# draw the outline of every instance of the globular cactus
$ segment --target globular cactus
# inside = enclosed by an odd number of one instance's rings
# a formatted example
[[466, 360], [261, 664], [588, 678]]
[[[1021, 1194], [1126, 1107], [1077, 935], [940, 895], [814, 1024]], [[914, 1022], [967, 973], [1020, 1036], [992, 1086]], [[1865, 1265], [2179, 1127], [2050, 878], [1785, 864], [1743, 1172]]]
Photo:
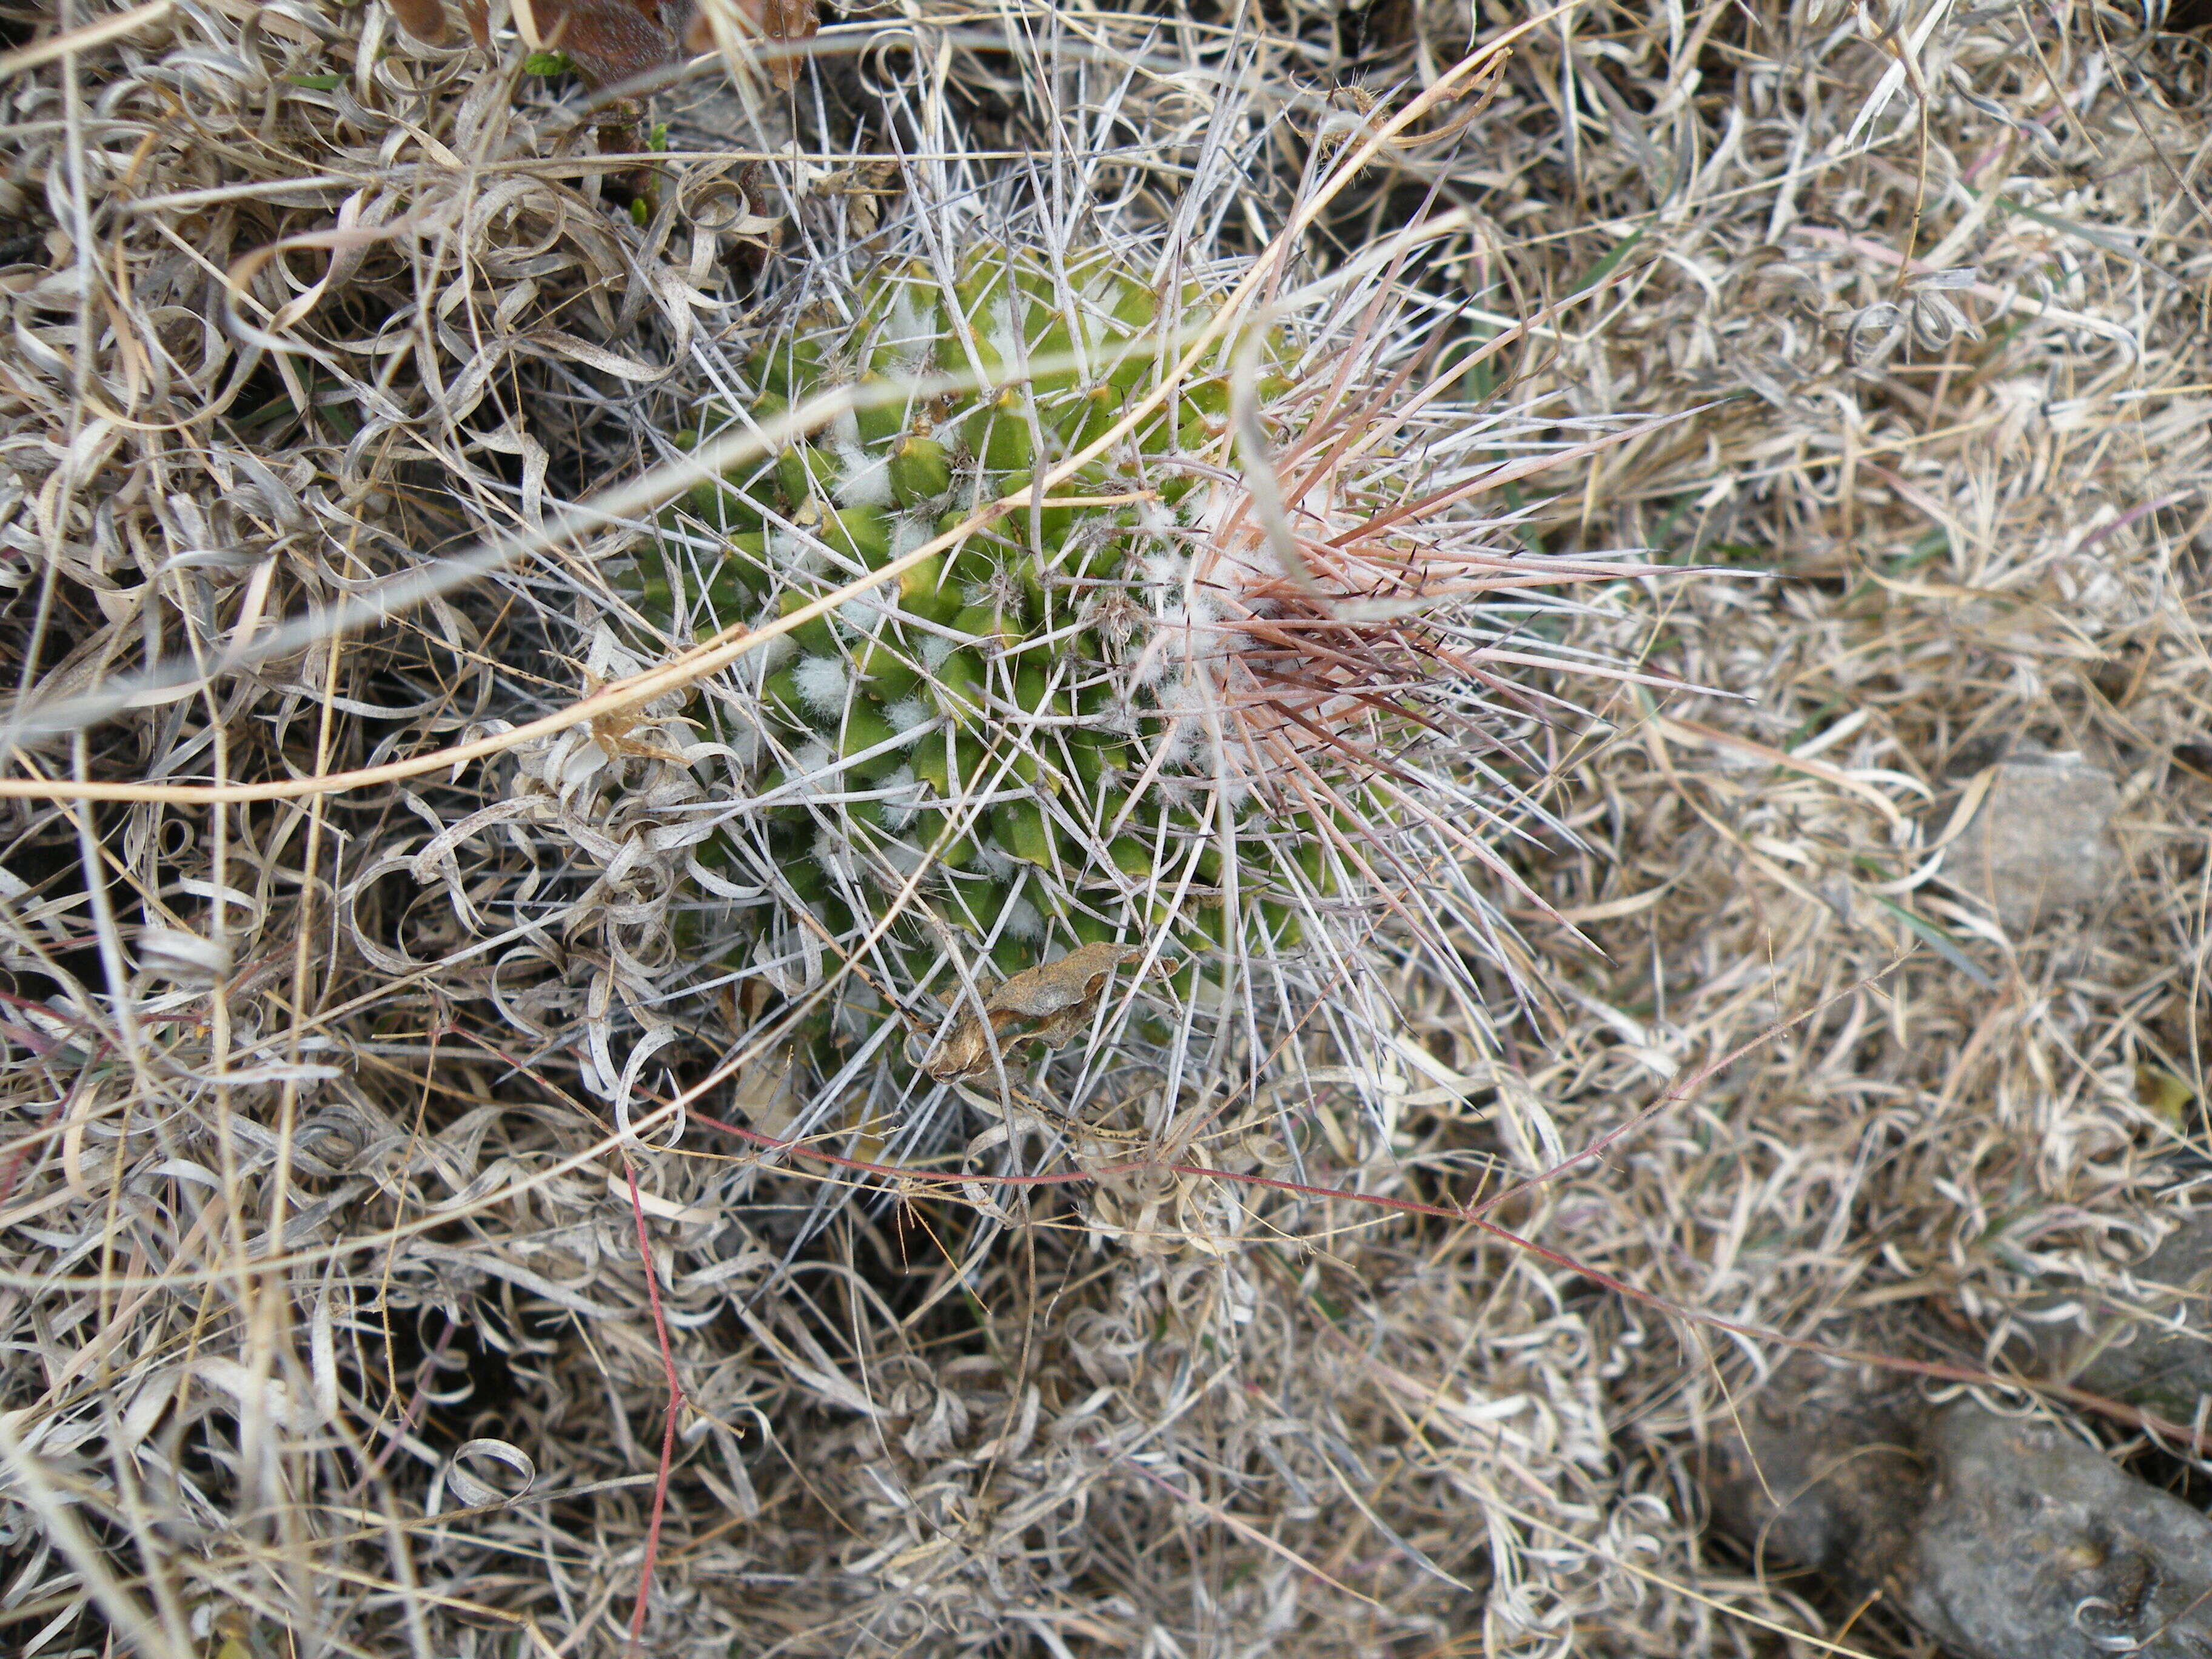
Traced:
[[[1492, 837], [1529, 811], [1513, 781], [1531, 775], [1510, 739], [1553, 703], [1532, 671], [1556, 659], [1540, 640], [1518, 640], [1535, 586], [1620, 577], [1620, 565], [1532, 558], [1469, 505], [1501, 470], [1528, 471], [1527, 422], [1455, 405], [1388, 291], [1279, 307], [1183, 360], [1229, 292], [1219, 273], [1146, 270], [1109, 252], [1056, 256], [990, 246], [947, 270], [916, 262], [883, 268], [841, 307], [804, 313], [755, 356], [743, 394], [708, 406], [689, 446], [848, 386], [861, 404], [799, 444], [688, 493], [640, 557], [629, 596], [649, 647], [776, 620], [908, 555], [1125, 425], [1108, 448], [1030, 501], [740, 660], [734, 681], [694, 707], [755, 762], [748, 792], [699, 856], [728, 902], [702, 901], [689, 944], [775, 988], [763, 1008], [825, 1073], [880, 1055], [904, 1088], [978, 1068], [942, 1061], [963, 1002], [1088, 945], [1084, 959], [1164, 969], [1144, 1018], [1100, 1012], [1100, 1035], [1156, 1044], [1203, 1026], [1251, 1064], [1364, 1008], [1376, 929], [1423, 951], [1462, 983], [1493, 921], [1481, 897]], [[1011, 1063], [987, 1041], [981, 1070]]]

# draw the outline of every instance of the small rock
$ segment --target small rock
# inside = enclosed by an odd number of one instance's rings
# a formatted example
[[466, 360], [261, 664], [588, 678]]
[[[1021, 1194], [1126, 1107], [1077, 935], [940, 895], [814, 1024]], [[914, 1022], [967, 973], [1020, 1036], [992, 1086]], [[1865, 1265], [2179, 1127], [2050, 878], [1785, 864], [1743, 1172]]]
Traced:
[[1710, 1489], [1717, 1524], [1753, 1549], [1762, 1568], [1780, 1561], [1817, 1570], [1856, 1596], [1882, 1583], [1924, 1497], [1925, 1474], [1917, 1448], [1921, 1426], [1903, 1395], [1860, 1395], [1825, 1382], [1813, 1367], [1790, 1366], [1751, 1402], [1738, 1421], [1739, 1433], [1716, 1444]]
[[1905, 1567], [1902, 1606], [1931, 1635], [1981, 1659], [2083, 1659], [2119, 1652], [2200, 1659], [2212, 1652], [2212, 1522], [2176, 1498], [2124, 1472], [2097, 1452], [2051, 1425], [2000, 1417], [1964, 1401], [1936, 1417], [1925, 1443], [1937, 1471]]
[[1744, 1419], [1742, 1437], [1716, 1448], [1715, 1520], [1759, 1552], [1764, 1565], [1785, 1559], [1820, 1569], [1855, 1599], [1875, 1593], [1960, 1659], [2098, 1659], [2118, 1652], [2154, 1659], [2203, 1659], [2212, 1653], [2212, 1520], [2120, 1468], [2054, 1425], [2000, 1416], [1970, 1401], [1932, 1411], [1911, 1395], [1790, 1397], [1786, 1373]]
[[2069, 1382], [2087, 1391], [2149, 1411], [2174, 1423], [2193, 1422], [2201, 1396], [2212, 1393], [2212, 1211], [2189, 1214], [2154, 1252], [2127, 1272], [2125, 1288], [2096, 1285], [2072, 1290], [2064, 1298], [2080, 1308], [2078, 1317], [2061, 1323], [2025, 1320], [2018, 1328], [2030, 1350], [2026, 1362], [2033, 1373]]
[[2024, 754], [2016, 750], [2014, 757], [1996, 765], [1988, 795], [1947, 861], [1946, 872], [1957, 886], [1989, 903], [2008, 933], [2023, 934], [2055, 914], [2092, 905], [2106, 896], [2122, 862], [2111, 828], [2118, 806], [2118, 790], [2113, 776], [2074, 753]]

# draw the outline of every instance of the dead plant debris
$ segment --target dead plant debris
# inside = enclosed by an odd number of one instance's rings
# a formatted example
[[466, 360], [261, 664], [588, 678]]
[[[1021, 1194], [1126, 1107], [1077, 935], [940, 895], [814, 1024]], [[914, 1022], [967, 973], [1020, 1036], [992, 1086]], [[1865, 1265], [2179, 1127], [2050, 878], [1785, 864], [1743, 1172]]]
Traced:
[[[2204, 1164], [2205, 634], [2212, 384], [2203, 43], [2161, 9], [1394, 1], [1148, 12], [1085, 4], [846, 10], [779, 92], [706, 58], [651, 95], [672, 147], [604, 155], [583, 89], [532, 75], [511, 15], [439, 43], [375, 3], [83, 0], [0, 9], [0, 666], [7, 670], [0, 913], [0, 1644], [27, 1656], [959, 1653], [1708, 1655], [1923, 1652], [1911, 1627], [1706, 1536], [1701, 1469], [1777, 1352], [1601, 1288], [1817, 1342], [1976, 1368], [2022, 1351], [2015, 1327], [2093, 1304], [2194, 1204]], [[1705, 696], [1620, 683], [1597, 730], [1546, 726], [1547, 807], [1575, 838], [1518, 846], [1517, 979], [1480, 1011], [1438, 998], [1386, 936], [1375, 959], [1407, 1023], [1291, 1098], [1228, 1097], [1201, 1075], [1114, 1071], [1099, 1085], [1141, 1138], [1104, 1146], [1008, 1108], [986, 1163], [898, 1122], [798, 1114], [775, 1056], [726, 1042], [749, 985], [702, 981], [667, 898], [707, 797], [680, 696], [604, 732], [383, 787], [207, 806], [176, 788], [317, 777], [511, 732], [635, 666], [599, 621], [639, 518], [559, 531], [564, 507], [674, 460], [675, 415], [723, 392], [776, 307], [834, 303], [889, 215], [1075, 184], [1130, 221], [1218, 201], [1184, 228], [1208, 256], [1249, 252], [1318, 168], [1479, 47], [1511, 40], [1503, 67], [1341, 194], [1311, 239], [1317, 264], [1357, 258], [1427, 206], [1449, 219], [1404, 276], [1463, 332], [1476, 394], [1583, 429], [1632, 413], [1680, 417], [1591, 452], [1570, 489], [1510, 503], [1526, 559], [1634, 545], [1710, 574], [1596, 592], [1547, 647], [1629, 655]], [[2028, 754], [2071, 754], [2112, 781], [2110, 872], [2067, 906], [2007, 915], [1965, 864], [1977, 781]], [[1106, 988], [1091, 963], [1026, 1000], [1000, 1035], [1054, 1041]], [[1985, 1400], [2087, 1431], [2144, 1467], [2174, 1449], [1993, 1376]], [[338, 633], [314, 620], [446, 571], [483, 544], [522, 550], [495, 568]], [[1565, 1175], [1540, 1177], [1764, 1032], [1770, 1038]], [[1524, 1182], [1497, 1218], [1588, 1273], [1507, 1247], [1464, 1211]], [[561, 814], [587, 770], [606, 805], [578, 832]], [[789, 1130], [742, 1141], [696, 1120], [750, 1114]]]

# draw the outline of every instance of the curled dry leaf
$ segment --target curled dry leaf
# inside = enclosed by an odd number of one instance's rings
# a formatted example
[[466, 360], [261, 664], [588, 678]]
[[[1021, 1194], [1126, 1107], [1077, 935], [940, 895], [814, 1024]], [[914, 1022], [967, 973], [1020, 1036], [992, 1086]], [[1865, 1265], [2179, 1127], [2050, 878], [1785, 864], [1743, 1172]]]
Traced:
[[[1094, 943], [1079, 946], [1060, 958], [1014, 975], [985, 997], [982, 1019], [971, 1012], [963, 1017], [926, 1064], [930, 1075], [942, 1083], [974, 1079], [990, 1073], [997, 1058], [1015, 1044], [1036, 1041], [1053, 1049], [1066, 1045], [1090, 1019], [1115, 969], [1143, 961], [1146, 952], [1142, 947]], [[1173, 963], [1161, 963], [1161, 971], [1173, 972]]]

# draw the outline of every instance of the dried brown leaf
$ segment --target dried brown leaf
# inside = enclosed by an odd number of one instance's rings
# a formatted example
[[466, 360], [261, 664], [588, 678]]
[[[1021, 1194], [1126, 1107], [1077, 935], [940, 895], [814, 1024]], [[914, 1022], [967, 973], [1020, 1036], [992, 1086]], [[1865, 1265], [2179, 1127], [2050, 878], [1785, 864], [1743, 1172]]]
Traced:
[[447, 37], [445, 13], [441, 0], [391, 0], [391, 9], [404, 31], [412, 37], [432, 45], [442, 43]]
[[[758, 0], [760, 9], [758, 21], [763, 35], [770, 44], [798, 43], [812, 39], [818, 30], [818, 15], [816, 0]], [[769, 75], [778, 88], [789, 88], [796, 78], [798, 65], [796, 55], [778, 56], [769, 65]]]
[[[765, 43], [780, 46], [811, 40], [818, 31], [818, 10], [815, 0], [736, 0], [734, 9]], [[672, 28], [689, 54], [713, 51], [715, 42], [712, 25], [703, 8], [688, 1], [684, 4], [672, 3], [666, 9]], [[774, 84], [780, 88], [788, 88], [797, 78], [798, 56], [781, 52], [763, 66]]]
[[993, 990], [983, 1001], [983, 1019], [972, 1012], [963, 1016], [927, 1063], [930, 1076], [945, 1082], [977, 1078], [991, 1072], [998, 1057], [1014, 1044], [1035, 1041], [1051, 1049], [1063, 1047], [1088, 1023], [1107, 984], [1116, 969], [1144, 960], [1144, 948], [1094, 942], [1079, 947], [1058, 960], [1017, 974]]
[[676, 54], [676, 42], [655, 13], [652, 15], [626, 0], [538, 0], [537, 9], [547, 46], [565, 52], [595, 88], [628, 80], [671, 62]]

